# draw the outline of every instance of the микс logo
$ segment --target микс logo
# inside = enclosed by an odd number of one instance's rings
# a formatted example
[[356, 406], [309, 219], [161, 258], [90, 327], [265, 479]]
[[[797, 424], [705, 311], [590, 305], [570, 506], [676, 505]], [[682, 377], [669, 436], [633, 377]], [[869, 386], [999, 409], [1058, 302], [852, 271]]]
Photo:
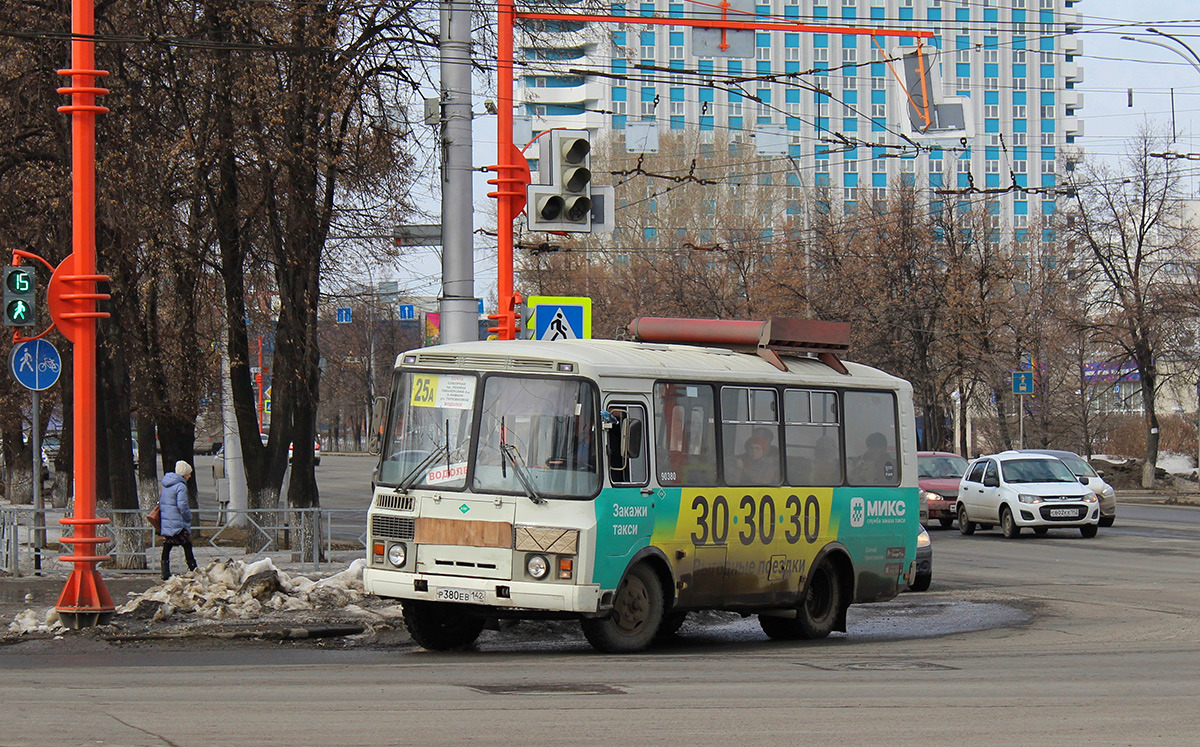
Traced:
[[906, 509], [904, 500], [878, 499], [867, 501], [861, 497], [852, 497], [850, 504], [850, 521], [851, 527], [858, 528], [863, 527], [869, 518], [875, 523], [894, 523], [902, 520], [905, 515]]

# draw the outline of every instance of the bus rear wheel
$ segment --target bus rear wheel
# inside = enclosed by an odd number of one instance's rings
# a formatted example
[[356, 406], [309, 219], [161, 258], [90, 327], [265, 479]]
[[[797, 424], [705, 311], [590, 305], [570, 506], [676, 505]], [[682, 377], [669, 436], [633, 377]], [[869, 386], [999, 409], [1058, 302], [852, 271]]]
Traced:
[[759, 615], [760, 625], [768, 637], [778, 640], [817, 639], [825, 638], [832, 632], [842, 605], [842, 587], [835, 568], [828, 560], [823, 560], [814, 567], [805, 596], [799, 604], [795, 618]]
[[646, 648], [654, 639], [663, 623], [664, 611], [664, 593], [658, 577], [648, 565], [641, 563], [630, 569], [617, 588], [610, 614], [602, 618], [583, 618], [580, 623], [585, 637], [594, 648], [605, 653], [632, 653]]
[[473, 644], [482, 631], [485, 620], [481, 617], [467, 614], [460, 605], [412, 600], [403, 602], [403, 615], [406, 627], [413, 640], [425, 649], [437, 651], [447, 651], [465, 648]]

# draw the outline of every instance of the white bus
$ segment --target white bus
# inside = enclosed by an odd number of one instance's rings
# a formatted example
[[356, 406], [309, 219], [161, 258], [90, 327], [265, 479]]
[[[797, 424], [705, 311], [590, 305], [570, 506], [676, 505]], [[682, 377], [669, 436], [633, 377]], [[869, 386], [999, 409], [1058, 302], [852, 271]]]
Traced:
[[578, 617], [588, 642], [604, 652], [636, 651], [677, 630], [691, 610], [718, 609], [758, 614], [765, 635], [777, 639], [819, 638], [844, 629], [848, 604], [891, 599], [913, 577], [918, 527], [916, 448], [911, 386], [905, 381], [869, 367], [839, 361], [847, 326], [776, 319], [766, 323], [642, 319], [630, 326], [649, 343], [611, 340], [472, 342], [413, 350], [398, 357], [368, 522], [366, 591], [403, 601], [405, 623], [417, 644], [440, 651], [471, 645], [490, 617]]

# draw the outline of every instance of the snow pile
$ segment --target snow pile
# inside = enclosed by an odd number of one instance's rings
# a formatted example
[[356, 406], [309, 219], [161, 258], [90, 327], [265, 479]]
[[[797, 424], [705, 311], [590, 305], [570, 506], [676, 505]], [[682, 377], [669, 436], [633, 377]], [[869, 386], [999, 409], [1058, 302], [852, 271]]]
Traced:
[[43, 619], [39, 619], [38, 613], [31, 609], [27, 609], [15, 616], [14, 622], [10, 623], [8, 629], [9, 633], [20, 635], [31, 633], [52, 633], [56, 634], [67, 630], [62, 624], [56, 609], [51, 608], [45, 612]]
[[353, 614], [370, 615], [358, 605], [366, 596], [362, 582], [365, 559], [357, 559], [340, 573], [315, 581], [305, 576], [292, 576], [278, 569], [268, 557], [248, 564], [232, 559], [215, 561], [203, 569], [176, 576], [132, 598], [116, 611], [121, 615], [131, 615], [154, 622], [165, 620], [177, 613], [189, 614], [212, 620], [253, 619], [272, 612], [297, 612], [322, 609], [335, 609]]
[[1159, 455], [1156, 466], [1170, 474], [1177, 475], [1191, 475], [1196, 472], [1195, 463], [1195, 459], [1191, 456], [1169, 453], [1163, 453]]

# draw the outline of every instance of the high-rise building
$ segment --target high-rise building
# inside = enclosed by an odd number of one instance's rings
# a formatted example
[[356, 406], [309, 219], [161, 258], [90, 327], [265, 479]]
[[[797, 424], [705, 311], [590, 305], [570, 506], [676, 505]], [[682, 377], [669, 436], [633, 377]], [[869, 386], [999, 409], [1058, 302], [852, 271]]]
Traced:
[[[660, 132], [693, 129], [704, 137], [756, 145], [760, 154], [768, 141], [798, 166], [779, 181], [797, 187], [827, 187], [829, 198], [852, 210], [860, 201], [884, 198], [889, 185], [908, 174], [913, 184], [934, 189], [1014, 189], [988, 197], [998, 223], [1019, 232], [1056, 210], [1055, 194], [1035, 189], [1055, 186], [1069, 168], [1064, 153], [1084, 131], [1076, 113], [1084, 101], [1075, 88], [1082, 80], [1081, 43], [1074, 34], [1082, 25], [1077, 0], [748, 0], [756, 17], [814, 25], [924, 30], [934, 35], [921, 43], [940, 73], [932, 81], [944, 96], [964, 96], [966, 116], [973, 121], [973, 135], [964, 142], [937, 140], [944, 149], [913, 148], [903, 125], [909, 110], [908, 96], [894, 74], [904, 75], [898, 59], [918, 46], [914, 39], [790, 31], [749, 32], [754, 56], [724, 57], [699, 44], [691, 27], [638, 24], [638, 17], [681, 18], [718, 7], [684, 0], [609, 2], [610, 13], [630, 19], [620, 24], [586, 24], [569, 21], [538, 22], [518, 35], [516, 57], [517, 113], [531, 116], [534, 132], [554, 127], [585, 128], [598, 134], [627, 132], [632, 124], [653, 120]], [[584, 7], [570, 0], [551, 0], [539, 8], [558, 7], [569, 13]]]

